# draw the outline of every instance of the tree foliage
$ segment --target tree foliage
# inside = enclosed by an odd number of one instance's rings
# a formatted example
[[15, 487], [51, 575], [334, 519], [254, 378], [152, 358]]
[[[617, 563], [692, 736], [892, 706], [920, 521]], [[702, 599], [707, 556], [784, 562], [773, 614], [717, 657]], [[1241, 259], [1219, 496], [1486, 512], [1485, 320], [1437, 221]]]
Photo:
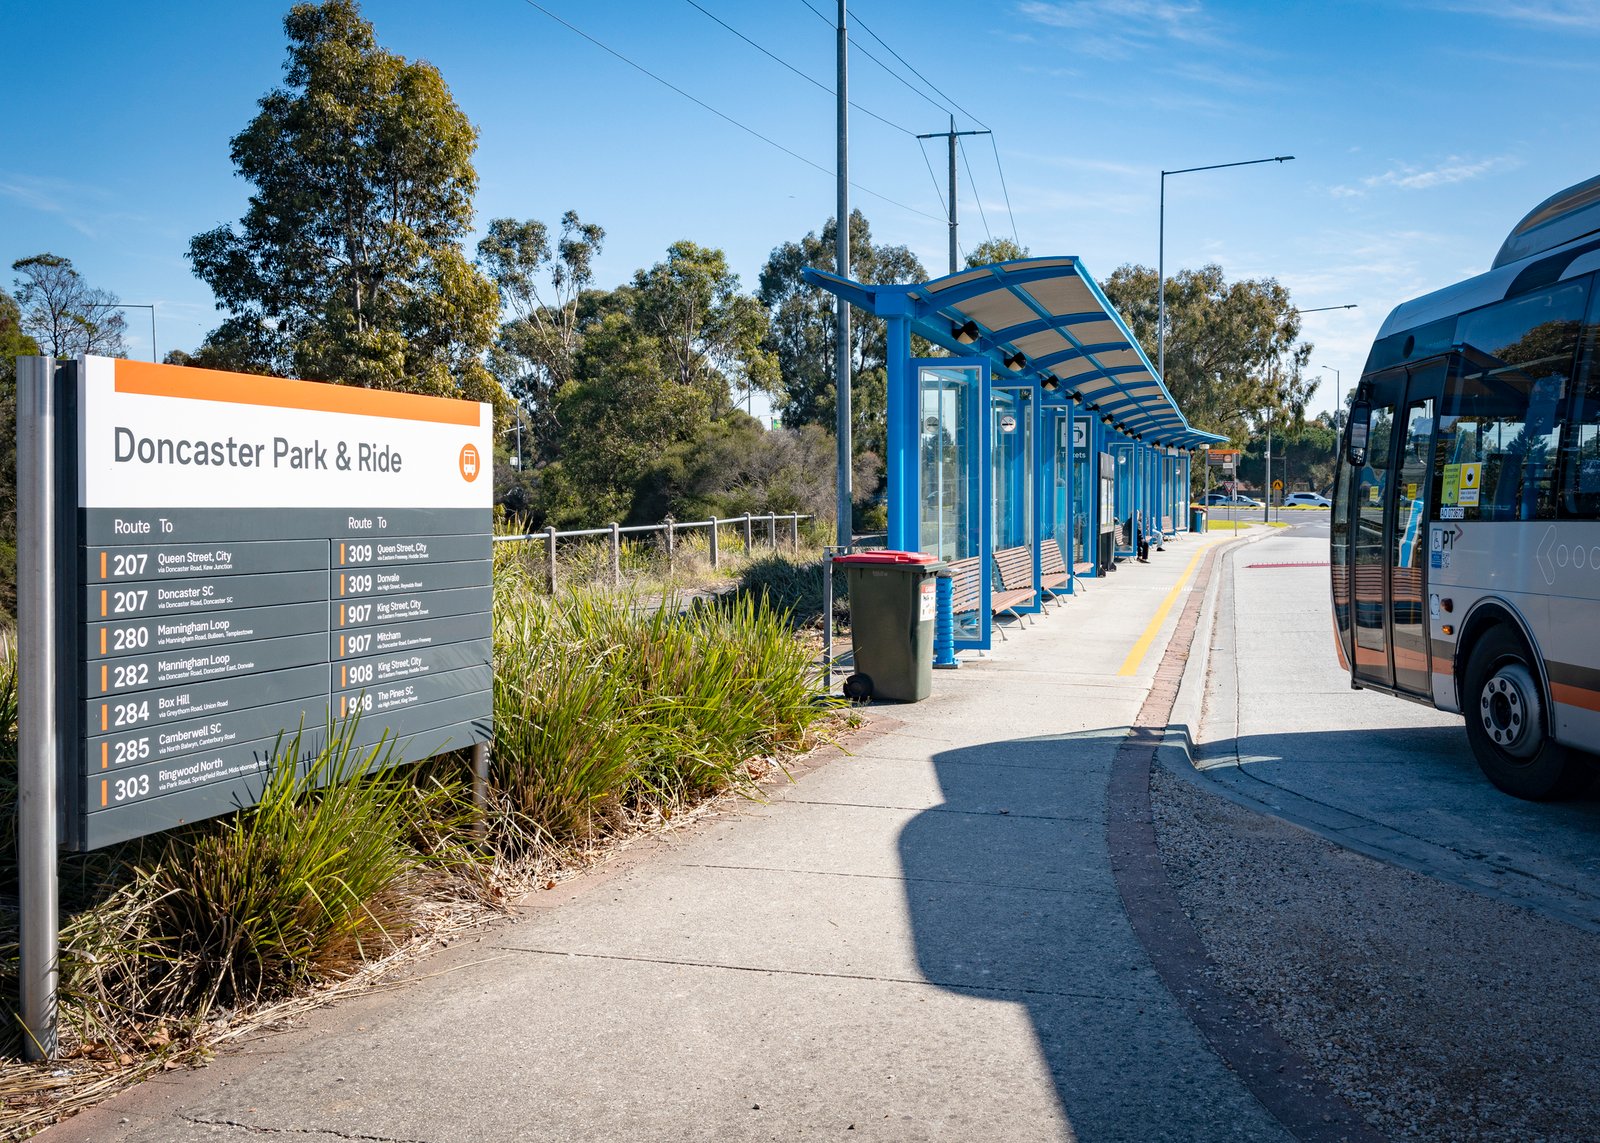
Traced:
[[497, 332], [496, 288], [467, 258], [460, 244], [471, 224], [476, 133], [434, 67], [382, 50], [354, 0], [295, 5], [283, 21], [289, 44], [284, 83], [261, 98], [258, 113], [230, 143], [236, 171], [255, 187], [242, 220], [195, 236], [188, 257], [228, 316], [198, 356], [233, 367], [383, 388], [493, 400], [496, 390], [480, 359]]
[[[1313, 347], [1300, 341], [1300, 316], [1285, 288], [1274, 279], [1226, 281], [1221, 267], [1211, 263], [1198, 270], [1184, 270], [1166, 280], [1165, 382], [1171, 394], [1193, 425], [1239, 439], [1269, 425], [1284, 433], [1297, 432], [1319, 380], [1304, 372]], [[1157, 360], [1158, 278], [1154, 268], [1124, 264], [1104, 284], [1105, 293], [1130, 326], [1153, 363]]]
[[16, 301], [6, 298], [12, 309], [17, 311], [20, 330], [37, 344], [34, 351], [65, 359], [82, 355], [125, 356], [126, 317], [115, 308], [118, 302], [116, 294], [89, 286], [67, 258], [46, 252], [13, 262], [12, 269], [18, 273]]
[[602, 251], [605, 232], [598, 224], [582, 222], [576, 211], [564, 213], [558, 238], [552, 246], [547, 226], [539, 220], [494, 219], [477, 247], [480, 264], [499, 289], [503, 320], [488, 359], [490, 371], [526, 412], [529, 434], [524, 456], [553, 457], [560, 427], [555, 394], [572, 378], [580, 340], [578, 298], [593, 283], [593, 261]]
[[975, 267], [1029, 258], [1029, 250], [1012, 239], [1003, 237], [986, 239], [966, 255], [966, 267], [970, 269]]
[[0, 289], [0, 622], [8, 622], [15, 613], [16, 533], [16, 357], [37, 355], [41, 350], [37, 341], [23, 330], [20, 308], [10, 295]]
[[[801, 273], [806, 267], [833, 270], [837, 220], [829, 219], [820, 232], [775, 247], [762, 271], [757, 296], [770, 315], [771, 331], [766, 344], [776, 357], [779, 375], [778, 404], [785, 425], [816, 424], [831, 428], [836, 424], [834, 296], [805, 282]], [[852, 434], [855, 450], [884, 454], [886, 396], [886, 329], [884, 321], [856, 312], [851, 321]], [[899, 284], [926, 280], [927, 270], [907, 247], [874, 244], [866, 217], [857, 209], [850, 217], [851, 275], [857, 281], [875, 284]]]

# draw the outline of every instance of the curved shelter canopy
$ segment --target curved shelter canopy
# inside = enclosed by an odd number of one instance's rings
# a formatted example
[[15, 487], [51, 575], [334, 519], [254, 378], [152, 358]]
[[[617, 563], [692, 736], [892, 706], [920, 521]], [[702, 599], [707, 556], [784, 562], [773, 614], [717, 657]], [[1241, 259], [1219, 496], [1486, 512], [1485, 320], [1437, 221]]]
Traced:
[[958, 355], [987, 357], [1000, 378], [1040, 385], [1047, 399], [1076, 399], [1085, 411], [1107, 418], [1135, 440], [1192, 450], [1227, 438], [1191, 427], [1120, 315], [1075, 256], [1026, 259], [974, 268], [916, 285], [874, 285], [859, 283], [811, 268], [804, 273], [811, 282], [878, 316], [908, 317], [913, 331]]

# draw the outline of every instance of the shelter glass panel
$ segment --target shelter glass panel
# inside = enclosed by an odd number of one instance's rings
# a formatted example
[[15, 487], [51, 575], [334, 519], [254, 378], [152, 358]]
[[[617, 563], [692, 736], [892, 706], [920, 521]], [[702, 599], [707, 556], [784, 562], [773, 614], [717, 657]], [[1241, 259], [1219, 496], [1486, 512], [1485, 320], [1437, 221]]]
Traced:
[[1069, 563], [1089, 562], [1094, 559], [1093, 539], [1090, 534], [1094, 516], [1093, 499], [1097, 493], [1098, 474], [1091, 466], [1092, 452], [1090, 446], [1091, 421], [1081, 414], [1073, 418], [1072, 433], [1073, 492], [1074, 498], [1072, 522], [1072, 545], [1067, 557]]
[[[982, 470], [980, 465], [982, 380], [981, 366], [923, 366], [918, 371], [919, 463], [918, 467], [919, 545], [922, 551], [948, 561], [982, 556]], [[966, 610], [955, 615], [957, 640], [982, 639], [982, 617], [978, 610]]]
[[995, 389], [991, 401], [991, 473], [993, 544], [995, 551], [1032, 544], [1033, 459], [1031, 407], [1028, 390]]

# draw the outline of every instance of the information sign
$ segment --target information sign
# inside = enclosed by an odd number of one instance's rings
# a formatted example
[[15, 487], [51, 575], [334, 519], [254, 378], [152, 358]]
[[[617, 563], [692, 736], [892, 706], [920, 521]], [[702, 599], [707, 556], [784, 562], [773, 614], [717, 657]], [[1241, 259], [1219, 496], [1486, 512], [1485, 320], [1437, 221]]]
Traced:
[[[491, 409], [471, 402], [88, 357], [77, 365], [59, 438], [65, 464], [76, 464], [76, 514], [63, 530], [61, 566], [76, 569], [75, 584], [59, 599], [62, 740], [70, 744], [60, 781], [68, 847], [88, 850], [254, 803], [276, 758], [303, 765], [324, 746], [329, 724], [350, 720], [356, 746], [392, 745], [389, 762], [410, 761], [488, 741], [492, 714]], [[299, 756], [282, 757], [299, 734]]]

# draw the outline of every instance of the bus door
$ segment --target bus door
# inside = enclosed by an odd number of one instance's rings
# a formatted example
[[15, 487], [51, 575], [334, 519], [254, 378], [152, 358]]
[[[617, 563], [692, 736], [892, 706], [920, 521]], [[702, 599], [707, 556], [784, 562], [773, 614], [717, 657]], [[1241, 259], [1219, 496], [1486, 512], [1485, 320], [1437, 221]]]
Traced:
[[1341, 477], [1348, 494], [1347, 514], [1335, 528], [1335, 542], [1349, 545], [1335, 560], [1349, 568], [1350, 665], [1354, 682], [1421, 695], [1431, 693], [1427, 638], [1426, 583], [1428, 498], [1431, 494], [1431, 449], [1435, 417], [1446, 366], [1441, 362], [1410, 370], [1396, 369], [1364, 379], [1371, 408], [1367, 464]]

